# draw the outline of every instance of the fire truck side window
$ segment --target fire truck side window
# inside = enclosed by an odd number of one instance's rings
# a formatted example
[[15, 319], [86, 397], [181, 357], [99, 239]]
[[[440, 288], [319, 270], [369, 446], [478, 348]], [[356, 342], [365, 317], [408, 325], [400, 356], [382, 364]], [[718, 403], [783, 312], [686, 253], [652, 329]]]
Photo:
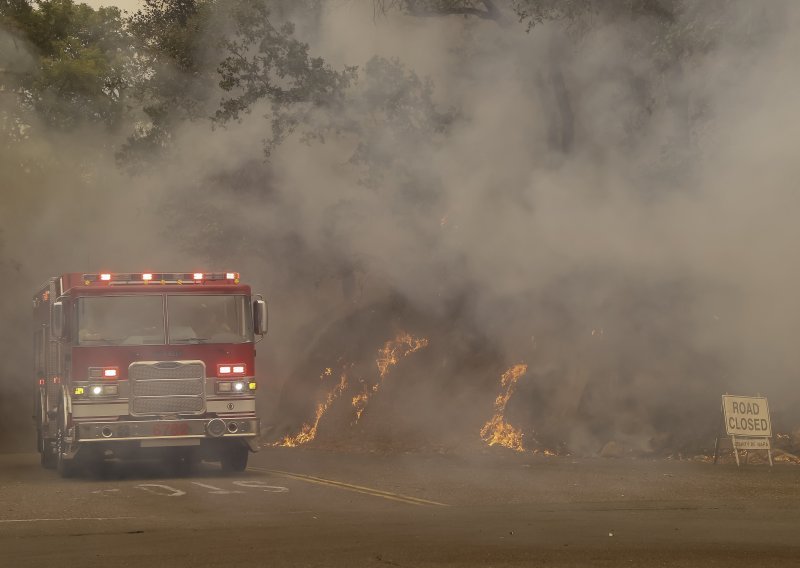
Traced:
[[140, 345], [165, 343], [163, 297], [159, 295], [151, 296], [111, 296], [79, 298], [77, 311], [78, 345]]
[[243, 343], [253, 340], [252, 318], [248, 309], [249, 301], [244, 295], [205, 295], [201, 296], [193, 295], [170, 295], [167, 299], [167, 306], [169, 326], [169, 344], [196, 343]]

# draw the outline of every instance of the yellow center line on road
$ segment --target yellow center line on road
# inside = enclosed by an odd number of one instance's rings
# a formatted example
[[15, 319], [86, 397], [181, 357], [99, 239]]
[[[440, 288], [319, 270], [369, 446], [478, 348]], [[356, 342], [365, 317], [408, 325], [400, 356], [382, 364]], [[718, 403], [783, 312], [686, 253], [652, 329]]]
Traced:
[[439, 502], [409, 496], [380, 490], [376, 489], [318, 477], [283, 471], [251, 467], [247, 470], [264, 473], [268, 473], [284, 477], [321, 485], [325, 485], [329, 486], [382, 498], [414, 505], [428, 505], [445, 507], [450, 505]]

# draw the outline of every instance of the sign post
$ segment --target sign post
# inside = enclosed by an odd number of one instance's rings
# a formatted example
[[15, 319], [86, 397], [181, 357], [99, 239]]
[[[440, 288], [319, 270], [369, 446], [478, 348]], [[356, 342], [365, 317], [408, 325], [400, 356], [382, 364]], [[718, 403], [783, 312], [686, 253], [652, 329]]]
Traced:
[[[722, 395], [722, 416], [725, 426], [726, 436], [730, 436], [732, 448], [736, 459], [737, 466], [740, 465], [738, 450], [767, 450], [770, 466], [773, 465], [770, 440], [772, 435], [769, 409], [766, 397], [748, 397], [729, 395]], [[720, 442], [721, 438], [717, 437], [715, 448], [714, 463], [717, 463]]]

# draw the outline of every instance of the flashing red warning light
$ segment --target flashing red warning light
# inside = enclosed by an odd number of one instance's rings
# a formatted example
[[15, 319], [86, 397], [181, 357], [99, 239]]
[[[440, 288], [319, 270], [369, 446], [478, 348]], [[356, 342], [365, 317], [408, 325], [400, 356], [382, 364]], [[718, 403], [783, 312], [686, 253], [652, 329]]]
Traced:
[[204, 275], [201, 273], [196, 272], [196, 273], [193, 274], [193, 279], [197, 281], [198, 280], [203, 280]]
[[111, 274], [110, 274], [104, 273], [106, 274], [100, 274], [100, 280], [103, 281], [110, 281], [111, 279]]
[[91, 381], [91, 379], [118, 379], [120, 375], [118, 367], [89, 367], [88, 372], [88, 377]]
[[143, 273], [142, 276], [142, 280], [145, 281], [151, 281], [153, 278], [153, 274], [151, 273]]
[[227, 274], [226, 272], [226, 279], [229, 280], [233, 280], [237, 279], [237, 274], [232, 272], [228, 272]]

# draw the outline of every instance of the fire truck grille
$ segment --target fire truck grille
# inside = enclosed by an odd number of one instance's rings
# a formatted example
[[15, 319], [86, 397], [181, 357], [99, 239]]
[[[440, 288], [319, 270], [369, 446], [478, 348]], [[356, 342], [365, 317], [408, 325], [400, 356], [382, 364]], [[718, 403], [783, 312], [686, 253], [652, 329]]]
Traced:
[[202, 396], [204, 389], [204, 383], [202, 379], [157, 379], [155, 380], [138, 380], [133, 385], [132, 392], [134, 397], [153, 397], [176, 396]]
[[160, 362], [137, 362], [130, 365], [128, 374], [131, 392], [130, 405], [132, 415], [189, 414], [201, 414], [205, 412], [205, 367], [201, 361], [164, 361]]
[[152, 398], [134, 398], [133, 403], [132, 414], [137, 415], [146, 415], [169, 414], [175, 413], [180, 414], [200, 414], [204, 412], [205, 408], [205, 403], [201, 398], [193, 397], [154, 397]]

